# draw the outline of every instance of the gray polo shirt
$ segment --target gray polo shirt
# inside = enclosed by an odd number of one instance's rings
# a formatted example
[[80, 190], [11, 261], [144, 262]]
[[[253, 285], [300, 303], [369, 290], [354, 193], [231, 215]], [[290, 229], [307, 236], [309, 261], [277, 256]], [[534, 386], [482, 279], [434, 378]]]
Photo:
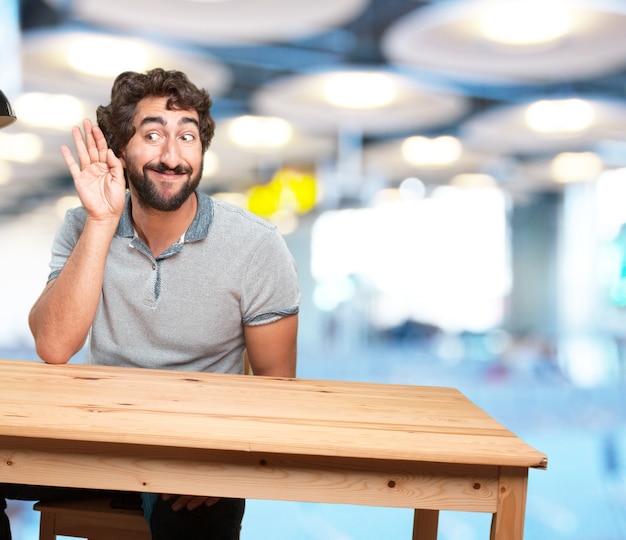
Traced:
[[[86, 361], [93, 364], [230, 373], [242, 373], [242, 354], [245, 347], [243, 325], [268, 324], [285, 316], [298, 313], [300, 296], [295, 263], [282, 237], [274, 226], [246, 211], [210, 197], [198, 191], [198, 212], [182, 239], [156, 258], [135, 232], [132, 224], [129, 197], [107, 257], [100, 303], [91, 329]], [[58, 276], [76, 244], [86, 221], [86, 211], [81, 207], [69, 211], [53, 243], [49, 280]]]

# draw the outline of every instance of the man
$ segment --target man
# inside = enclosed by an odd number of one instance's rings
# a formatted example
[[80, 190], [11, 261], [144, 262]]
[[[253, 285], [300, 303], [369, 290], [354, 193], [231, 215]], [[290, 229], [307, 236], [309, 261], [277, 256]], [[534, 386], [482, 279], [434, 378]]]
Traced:
[[[65, 363], [88, 342], [86, 363], [179, 370], [242, 373], [244, 349], [255, 375], [295, 377], [299, 292], [294, 262], [280, 234], [270, 224], [241, 209], [217, 201], [197, 190], [202, 173], [203, 156], [214, 134], [210, 95], [192, 84], [183, 73], [156, 69], [144, 74], [129, 72], [119, 75], [112, 88], [111, 104], [97, 108], [98, 127], [85, 120], [83, 134], [78, 127], [72, 130], [78, 162], [66, 146], [61, 149], [81, 201], [81, 208], [69, 211], [53, 245], [49, 281], [30, 312], [29, 322], [40, 358], [49, 363]], [[243, 500], [179, 495], [143, 494], [143, 505], [154, 539], [238, 539], [244, 504]]]

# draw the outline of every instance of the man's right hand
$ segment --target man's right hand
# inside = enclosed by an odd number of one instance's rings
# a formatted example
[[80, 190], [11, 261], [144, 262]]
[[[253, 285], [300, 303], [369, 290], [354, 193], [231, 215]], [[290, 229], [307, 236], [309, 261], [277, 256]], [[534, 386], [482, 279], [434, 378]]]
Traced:
[[98, 221], [112, 219], [118, 220], [123, 211], [125, 200], [126, 185], [122, 163], [108, 147], [105, 137], [100, 128], [87, 119], [83, 121], [84, 133], [84, 138], [79, 127], [72, 128], [72, 133], [78, 157], [79, 163], [76, 162], [69, 148], [65, 145], [60, 149], [74, 181], [78, 195], [90, 218]]

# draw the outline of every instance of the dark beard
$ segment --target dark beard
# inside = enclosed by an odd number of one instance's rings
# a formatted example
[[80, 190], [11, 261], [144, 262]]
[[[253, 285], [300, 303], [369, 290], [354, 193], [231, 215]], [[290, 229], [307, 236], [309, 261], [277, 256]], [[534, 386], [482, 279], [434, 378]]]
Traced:
[[[169, 212], [178, 210], [189, 197], [195, 191], [199, 184], [202, 176], [202, 165], [196, 175], [192, 177], [190, 170], [181, 166], [171, 169], [160, 163], [156, 165], [150, 164], [145, 165], [141, 173], [134, 165], [134, 164], [127, 159], [127, 165], [126, 172], [129, 183], [135, 191], [137, 196], [137, 200], [140, 206], [145, 209], [153, 209], [158, 211]], [[155, 183], [148, 178], [148, 170], [154, 170], [160, 172], [164, 172], [170, 170], [177, 174], [188, 173], [188, 180], [183, 184], [178, 192], [171, 197], [164, 197], [158, 190]]]

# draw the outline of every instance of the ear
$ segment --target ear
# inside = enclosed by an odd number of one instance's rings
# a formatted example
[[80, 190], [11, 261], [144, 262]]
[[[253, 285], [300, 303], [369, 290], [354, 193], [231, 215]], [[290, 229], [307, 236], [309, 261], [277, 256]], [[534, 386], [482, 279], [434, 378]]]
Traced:
[[120, 161], [124, 169], [126, 169], [126, 165], [125, 152], [121, 152], [119, 158]]

